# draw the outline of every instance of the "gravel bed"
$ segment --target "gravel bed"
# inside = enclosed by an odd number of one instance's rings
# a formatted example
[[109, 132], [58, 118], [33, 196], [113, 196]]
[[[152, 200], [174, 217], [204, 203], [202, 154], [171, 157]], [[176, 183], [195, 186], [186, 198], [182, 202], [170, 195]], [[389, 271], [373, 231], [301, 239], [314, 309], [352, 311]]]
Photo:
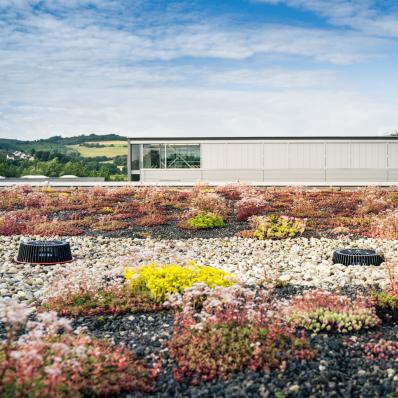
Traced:
[[[348, 284], [364, 286], [371, 285], [385, 285], [387, 281], [386, 265], [376, 266], [346, 266], [332, 263], [331, 257], [334, 249], [344, 247], [357, 247], [378, 249], [385, 253], [390, 260], [398, 256], [398, 241], [377, 240], [364, 238], [356, 239], [299, 238], [276, 241], [260, 241], [233, 237], [225, 238], [173, 240], [139, 239], [100, 237], [75, 237], [67, 238], [71, 244], [76, 263], [102, 270], [107, 270], [131, 263], [128, 257], [133, 256], [150, 261], [168, 262], [192, 259], [201, 264], [211, 265], [232, 273], [240, 279], [250, 283], [256, 283], [264, 278], [264, 274], [294, 284], [323, 287], [330, 289], [340, 288]], [[73, 264], [45, 266], [15, 263], [14, 259], [17, 253], [21, 236], [0, 237], [0, 296], [30, 301], [41, 295], [41, 289], [55, 270], [65, 267], [73, 267]]]
[[[289, 283], [286, 287], [275, 290], [277, 298], [285, 298], [312, 288], [340, 289], [342, 293], [351, 296], [365, 292], [372, 286], [383, 286], [387, 283], [386, 264], [379, 266], [354, 266], [332, 265], [331, 257], [333, 250], [343, 247], [357, 247], [378, 249], [385, 253], [390, 260], [398, 256], [398, 241], [377, 240], [364, 238], [354, 239], [301, 238], [278, 241], [259, 241], [229, 237], [202, 239], [167, 240], [96, 237], [81, 236], [68, 238], [77, 264], [93, 268], [101, 272], [114, 269], [129, 263], [128, 257], [134, 255], [139, 259], [151, 259], [161, 262], [188, 259], [229, 271], [249, 284], [255, 284], [262, 280], [265, 274]], [[128, 314], [121, 316], [107, 316], [78, 318], [74, 322], [75, 326], [85, 326], [92, 335], [113, 339], [115, 343], [124, 343], [135, 352], [137, 356], [150, 363], [155, 356], [163, 360], [163, 370], [157, 380], [153, 397], [275, 397], [320, 397], [388, 397], [398, 396], [398, 360], [369, 361], [360, 350], [347, 345], [348, 336], [324, 334], [309, 338], [313, 347], [319, 351], [316, 359], [305, 363], [291, 362], [285, 373], [261, 373], [247, 372], [236, 374], [226, 381], [219, 380], [194, 386], [187, 380], [177, 383], [172, 376], [172, 370], [175, 365], [169, 358], [165, 344], [172, 331], [172, 316], [168, 311], [148, 314]], [[65, 267], [74, 267], [73, 264], [45, 266], [14, 263], [19, 243], [23, 236], [0, 237], [0, 297], [12, 297], [22, 301], [34, 301], [55, 270]], [[355, 334], [358, 343], [369, 341], [376, 333], [380, 333], [387, 339], [395, 339], [398, 334], [398, 326], [393, 323], [374, 330]], [[140, 396], [140, 394], [124, 394], [120, 398]]]

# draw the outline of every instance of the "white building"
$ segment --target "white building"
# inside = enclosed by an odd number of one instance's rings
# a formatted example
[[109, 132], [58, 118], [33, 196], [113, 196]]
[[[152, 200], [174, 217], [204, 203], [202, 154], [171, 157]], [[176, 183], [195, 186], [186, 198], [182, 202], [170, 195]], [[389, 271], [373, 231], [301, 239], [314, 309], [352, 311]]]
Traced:
[[263, 184], [326, 184], [335, 185], [352, 183], [357, 184], [398, 183], [398, 137], [273, 137], [221, 138], [129, 138], [128, 165], [128, 179], [132, 181], [153, 182], [188, 182], [192, 183], [199, 182], [221, 183], [226, 182], [247, 182]]

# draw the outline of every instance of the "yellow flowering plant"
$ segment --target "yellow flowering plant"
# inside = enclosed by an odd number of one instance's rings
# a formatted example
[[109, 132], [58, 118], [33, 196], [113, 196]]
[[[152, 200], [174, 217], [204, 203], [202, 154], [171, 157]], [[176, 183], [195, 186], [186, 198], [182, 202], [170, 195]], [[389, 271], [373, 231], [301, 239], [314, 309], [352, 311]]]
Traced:
[[190, 287], [195, 283], [204, 283], [210, 287], [221, 286], [225, 287], [233, 285], [235, 280], [230, 273], [207, 266], [198, 265], [193, 261], [191, 261], [185, 266], [174, 264], [158, 264], [154, 262], [150, 264], [137, 267], [125, 267], [124, 276], [130, 288], [134, 290], [144, 291], [148, 291], [152, 299], [157, 302], [164, 302], [167, 294], [183, 293], [186, 288]]

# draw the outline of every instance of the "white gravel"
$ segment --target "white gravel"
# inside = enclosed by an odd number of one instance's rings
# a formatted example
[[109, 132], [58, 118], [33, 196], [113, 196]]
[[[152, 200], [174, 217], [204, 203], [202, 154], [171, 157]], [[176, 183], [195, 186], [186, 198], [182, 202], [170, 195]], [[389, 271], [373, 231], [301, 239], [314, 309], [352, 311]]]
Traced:
[[[192, 259], [201, 264], [211, 265], [233, 273], [237, 278], [253, 283], [263, 278], [265, 273], [270, 277], [278, 278], [295, 284], [328, 288], [337, 288], [346, 284], [357, 285], [379, 284], [381, 287], [387, 283], [386, 263], [379, 266], [345, 266], [337, 264], [332, 265], [331, 257], [334, 249], [345, 247], [372, 248], [383, 252], [392, 264], [398, 257], [398, 241], [379, 240], [362, 238], [357, 240], [343, 239], [328, 239], [302, 238], [277, 241], [259, 241], [235, 238], [213, 239], [166, 240], [159, 241], [150, 239], [142, 240], [124, 238], [120, 239], [97, 237], [74, 237], [69, 239], [73, 254], [80, 264], [100, 270], [118, 267], [136, 261], [126, 259], [126, 256], [135, 256], [142, 260], [153, 260], [166, 263], [176, 260]], [[70, 264], [47, 266], [41, 265], [19, 264], [14, 262], [21, 236], [0, 237], [0, 297], [10, 297], [30, 301], [39, 296], [42, 288], [48, 281], [52, 273], [60, 267], [74, 267]]]

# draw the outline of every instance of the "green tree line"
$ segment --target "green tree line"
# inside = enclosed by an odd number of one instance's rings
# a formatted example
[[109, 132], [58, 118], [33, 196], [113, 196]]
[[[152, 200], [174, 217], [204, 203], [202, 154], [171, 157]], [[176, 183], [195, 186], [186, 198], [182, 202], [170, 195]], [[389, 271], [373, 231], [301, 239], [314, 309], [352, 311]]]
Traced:
[[[126, 178], [127, 170], [126, 165], [127, 161], [126, 156], [119, 156], [111, 160], [112, 162], [102, 163], [111, 159], [103, 156], [92, 158], [86, 158], [82, 157], [77, 153], [63, 153], [55, 151], [36, 151], [32, 148], [31, 153], [36, 159], [32, 161], [24, 160], [8, 160], [6, 157], [6, 152], [0, 153], [0, 175], [6, 177], [19, 177], [32, 174], [39, 175], [44, 175], [50, 177], [59, 177], [63, 175], [75, 175], [79, 177], [103, 177], [107, 180], [122, 180]], [[118, 166], [124, 166], [120, 169]]]

